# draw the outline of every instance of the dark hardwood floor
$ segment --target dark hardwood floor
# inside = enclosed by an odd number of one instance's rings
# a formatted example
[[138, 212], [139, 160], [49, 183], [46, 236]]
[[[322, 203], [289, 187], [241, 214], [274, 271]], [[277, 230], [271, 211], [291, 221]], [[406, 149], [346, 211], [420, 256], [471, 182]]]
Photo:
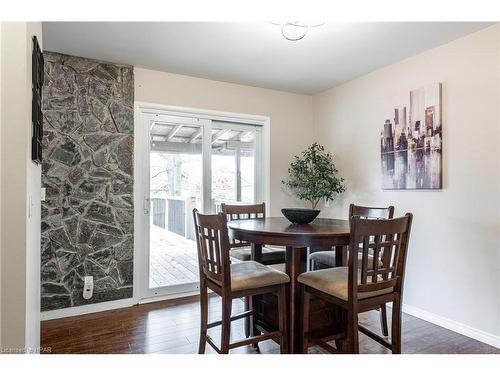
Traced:
[[[195, 296], [181, 300], [151, 303], [120, 309], [68, 318], [45, 321], [41, 323], [41, 347], [51, 347], [51, 353], [161, 353], [169, 354], [197, 353], [199, 329], [199, 302]], [[403, 353], [456, 353], [462, 354], [495, 353], [500, 354], [500, 350], [417, 318], [404, 314], [403, 320], [402, 347]], [[369, 354], [390, 353], [387, 349], [360, 333], [360, 352]], [[379, 319], [377, 311], [360, 314], [360, 322], [374, 330], [379, 329]], [[219, 297], [211, 297], [210, 302], [210, 321], [220, 319], [221, 306]], [[270, 340], [259, 344], [261, 353], [279, 353], [279, 346]], [[244, 338], [243, 319], [233, 323], [231, 335], [233, 339]], [[250, 347], [233, 349], [230, 353], [258, 353]], [[243, 303], [239, 300], [235, 300], [233, 312], [243, 311]], [[220, 339], [219, 328], [213, 328], [209, 332], [213, 338]], [[321, 349], [314, 347], [309, 349], [309, 353], [324, 353]], [[207, 345], [207, 353], [215, 352]]]

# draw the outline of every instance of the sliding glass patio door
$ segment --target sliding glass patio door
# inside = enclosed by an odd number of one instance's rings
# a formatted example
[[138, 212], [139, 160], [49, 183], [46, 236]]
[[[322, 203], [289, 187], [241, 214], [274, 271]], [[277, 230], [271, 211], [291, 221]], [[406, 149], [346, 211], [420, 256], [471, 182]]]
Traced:
[[261, 126], [218, 121], [187, 116], [175, 116], [156, 114], [150, 114], [147, 123], [147, 148], [149, 155], [143, 159], [144, 190], [146, 194], [144, 198], [144, 226], [148, 239], [148, 245], [142, 258], [141, 277], [141, 298], [183, 293], [195, 291], [198, 287], [198, 262], [192, 215], [192, 210], [196, 208], [205, 213], [215, 213], [219, 211], [221, 203], [252, 203], [262, 199], [262, 181], [261, 130]]

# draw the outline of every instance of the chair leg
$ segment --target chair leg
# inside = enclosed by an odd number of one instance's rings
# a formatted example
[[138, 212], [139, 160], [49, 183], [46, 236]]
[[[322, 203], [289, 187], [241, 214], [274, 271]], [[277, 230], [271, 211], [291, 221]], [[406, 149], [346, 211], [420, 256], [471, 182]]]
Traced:
[[306, 354], [308, 353], [309, 342], [308, 341], [309, 319], [310, 305], [310, 294], [306, 292], [306, 287], [303, 285], [300, 286], [301, 293], [302, 309], [302, 313], [300, 318], [302, 323], [300, 324], [301, 330], [300, 335], [302, 343], [301, 348], [301, 353]]
[[[199, 345], [199, 349], [198, 354], [205, 354], [208, 318], [208, 294], [206, 286], [200, 285], [200, 305], [201, 313], [200, 332]], [[202, 284], [204, 283], [199, 283]]]
[[[250, 323], [251, 317], [246, 317], [244, 322], [245, 336], [246, 338], [250, 337]], [[244, 300], [244, 307], [245, 311], [249, 311], [250, 309], [250, 303], [249, 301], [251, 297], [245, 297]]]
[[346, 342], [347, 349], [347, 353], [354, 354], [359, 354], [359, 348], [358, 325], [358, 316], [357, 311], [353, 310], [354, 309], [349, 309], [347, 313], [348, 314], [347, 321], [347, 344]]
[[387, 313], [386, 305], [385, 303], [380, 305], [380, 314], [381, 326], [382, 334], [387, 337], [389, 334], [388, 330]]
[[233, 300], [229, 297], [222, 296], [222, 321], [221, 346], [221, 354], [228, 354], [229, 352], [230, 337], [231, 321], [232, 301]]
[[401, 354], [401, 317], [402, 319], [401, 304], [399, 298], [397, 298], [393, 301], [392, 314], [392, 331], [391, 333], [392, 351], [393, 354]]
[[[250, 298], [250, 308], [253, 312], [250, 320], [251, 324], [250, 328], [251, 336], [256, 337], [254, 336], [259, 336], [263, 333], [256, 327], [255, 323], [256, 321], [255, 313], [255, 309], [254, 300], [253, 296], [251, 297]], [[260, 352], [259, 345], [258, 341], [252, 345], [253, 348]]]
[[279, 330], [281, 335], [280, 340], [280, 353], [285, 354], [289, 353], [288, 348], [287, 322], [286, 303], [286, 284], [282, 284], [280, 288], [278, 295], [279, 320]]
[[[257, 329], [255, 326], [255, 312], [254, 305], [253, 301], [254, 301], [252, 296], [246, 297], [247, 301], [248, 300], [249, 307], [247, 308], [252, 311], [252, 315], [251, 316], [246, 319], [248, 319], [249, 327], [249, 335], [246, 337], [257, 336], [261, 334]], [[259, 348], [258, 343], [255, 343], [251, 345], [253, 348], [258, 350]], [[245, 335], [246, 333], [246, 326], [245, 328]]]

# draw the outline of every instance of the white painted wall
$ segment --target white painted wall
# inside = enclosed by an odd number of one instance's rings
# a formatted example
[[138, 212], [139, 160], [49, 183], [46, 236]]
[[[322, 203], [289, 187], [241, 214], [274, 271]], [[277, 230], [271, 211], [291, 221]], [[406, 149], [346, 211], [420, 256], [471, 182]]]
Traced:
[[[500, 207], [499, 122], [499, 27], [496, 25], [364, 76], [314, 97], [315, 138], [335, 154], [338, 168], [346, 179], [347, 193], [321, 214], [346, 218], [349, 202], [379, 206], [395, 205], [398, 216], [410, 211], [414, 213], [414, 223], [408, 260], [404, 302], [417, 308], [493, 335], [500, 336], [499, 211]], [[443, 82], [443, 152], [444, 186], [443, 191], [382, 191], [381, 176], [379, 138], [384, 119], [385, 101], [395, 94], [434, 82]]]
[[41, 168], [31, 162], [31, 64], [32, 36], [36, 35], [41, 43], [41, 23], [3, 23], [1, 37], [1, 81], [2, 99], [1, 175], [2, 184], [1, 199], [2, 203], [1, 218], [2, 231], [1, 246], [2, 256], [1, 269], [2, 347], [7, 348], [35, 349], [39, 346], [40, 316], [40, 192]]
[[135, 101], [167, 105], [267, 116], [271, 117], [270, 132], [270, 199], [271, 205], [270, 214], [278, 215], [280, 208], [288, 206], [303, 206], [303, 204], [283, 191], [281, 185], [281, 180], [286, 177], [288, 166], [294, 155], [299, 153], [313, 142], [313, 130], [312, 97], [284, 92], [203, 79], [157, 71], [135, 68]]

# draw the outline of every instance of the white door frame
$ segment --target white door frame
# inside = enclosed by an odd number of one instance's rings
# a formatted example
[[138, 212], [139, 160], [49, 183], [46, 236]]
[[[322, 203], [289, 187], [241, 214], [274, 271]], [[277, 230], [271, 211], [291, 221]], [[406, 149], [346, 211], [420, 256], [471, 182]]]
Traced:
[[[261, 168], [256, 168], [263, 185], [262, 191], [256, 191], [256, 199], [260, 198], [270, 208], [270, 127], [270, 118], [265, 116], [252, 115], [165, 105], [143, 102], [135, 102], [134, 107], [134, 236], [134, 274], [133, 299], [138, 303], [147, 299], [166, 299], [178, 297], [186, 293], [187, 285], [179, 285], [178, 288], [169, 287], [169, 294], [157, 298], [153, 295], [145, 294], [149, 282], [143, 271], [149, 262], [148, 256], [144, 256], [145, 250], [144, 245], [149, 246], [149, 233], [148, 220], [145, 220], [146, 213], [149, 217], [149, 202], [145, 201], [144, 197], [149, 197], [149, 171], [145, 170], [144, 165], [149, 165], [149, 132], [144, 130], [157, 115], [183, 118], [192, 122], [194, 117], [198, 119], [200, 125], [204, 125], [211, 120], [226, 122], [258, 125], [262, 126], [261, 139], [261, 150], [256, 149], [256, 157], [262, 157]], [[211, 181], [210, 176], [206, 174], [211, 170], [210, 157], [203, 157], [203, 182]], [[203, 137], [211, 137], [211, 126], [203, 126], [204, 132]], [[201, 197], [206, 205], [211, 197]], [[210, 153], [210, 150], [204, 150], [203, 153]], [[188, 287], [192, 289], [192, 285]]]

